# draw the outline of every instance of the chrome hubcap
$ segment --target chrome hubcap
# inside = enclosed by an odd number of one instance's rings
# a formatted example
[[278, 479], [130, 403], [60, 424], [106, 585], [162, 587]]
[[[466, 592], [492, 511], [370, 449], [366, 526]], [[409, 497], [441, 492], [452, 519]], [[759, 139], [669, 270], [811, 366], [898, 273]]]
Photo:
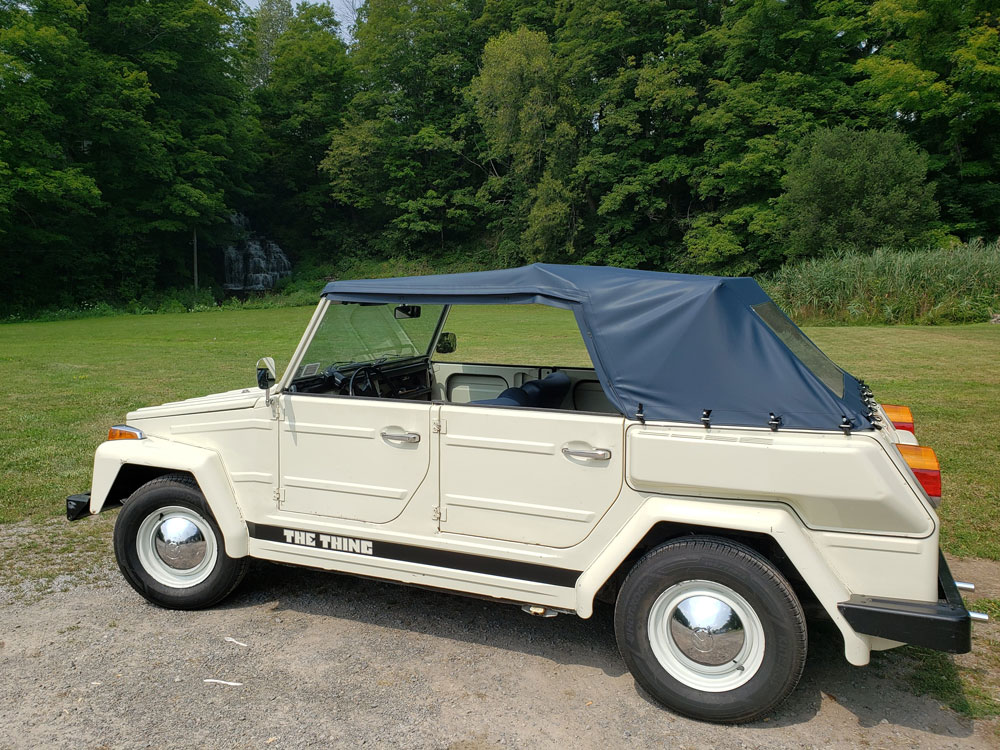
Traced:
[[171, 517], [161, 522], [156, 529], [154, 536], [155, 551], [163, 562], [170, 567], [177, 570], [189, 570], [204, 560], [207, 548], [207, 543], [200, 529], [187, 518]]
[[215, 535], [206, 520], [194, 511], [180, 506], [169, 506], [160, 509], [146, 517], [140, 525], [136, 538], [136, 551], [144, 570], [157, 582], [172, 588], [188, 588], [203, 582], [214, 570], [218, 557], [218, 548]]
[[673, 677], [687, 686], [708, 692], [722, 692], [734, 689], [748, 682], [757, 672], [762, 664], [765, 646], [763, 629], [757, 614], [745, 599], [729, 587], [712, 581], [692, 580], [675, 584], [660, 594], [650, 610], [648, 628], [651, 648], [661, 666]]
[[719, 666], [732, 661], [738, 656], [745, 642], [744, 625], [733, 609], [721, 600], [712, 596], [696, 595], [683, 600], [676, 606], [670, 621], [670, 634], [681, 653], [698, 664], [709, 666]]

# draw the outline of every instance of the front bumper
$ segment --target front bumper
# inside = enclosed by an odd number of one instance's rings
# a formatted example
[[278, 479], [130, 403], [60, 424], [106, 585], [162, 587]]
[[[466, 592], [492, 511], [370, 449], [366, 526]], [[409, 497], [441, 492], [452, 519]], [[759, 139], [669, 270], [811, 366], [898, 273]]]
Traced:
[[[66, 516], [69, 521], [74, 521], [89, 515], [91, 515], [91, 492], [76, 494], [67, 497], [66, 502]], [[104, 503], [98, 512], [102, 512], [109, 509], [119, 507], [121, 503], [115, 502], [113, 503]]]
[[839, 611], [857, 633], [929, 648], [950, 653], [966, 653], [971, 651], [971, 616], [966, 608], [943, 555], [939, 552], [939, 600], [931, 602], [870, 596], [855, 594], [848, 601], [837, 604]]
[[74, 521], [90, 514], [90, 508], [91, 492], [85, 492], [87, 493], [75, 494], [66, 498], [66, 516], [69, 521]]

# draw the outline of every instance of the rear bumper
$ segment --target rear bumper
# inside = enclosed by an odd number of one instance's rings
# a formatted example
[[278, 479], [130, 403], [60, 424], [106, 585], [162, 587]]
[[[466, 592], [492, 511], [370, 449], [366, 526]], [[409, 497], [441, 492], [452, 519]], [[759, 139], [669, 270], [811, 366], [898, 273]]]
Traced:
[[971, 617], [963, 602], [943, 555], [939, 553], [939, 600], [934, 602], [867, 596], [855, 594], [848, 601], [837, 604], [839, 611], [857, 633], [925, 647], [950, 653], [966, 653], [971, 651]]

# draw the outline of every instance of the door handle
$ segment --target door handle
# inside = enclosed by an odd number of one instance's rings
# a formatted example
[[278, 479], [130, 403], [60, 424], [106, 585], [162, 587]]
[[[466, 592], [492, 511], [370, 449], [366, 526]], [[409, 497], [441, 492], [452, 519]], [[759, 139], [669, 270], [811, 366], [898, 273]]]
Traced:
[[384, 431], [380, 433], [382, 438], [389, 441], [394, 441], [406, 443], [420, 443], [420, 434], [410, 432], [399, 434], [388, 433]]
[[591, 449], [572, 449], [564, 447], [562, 450], [563, 456], [599, 460], [609, 460], [612, 454], [610, 450], [601, 448]]

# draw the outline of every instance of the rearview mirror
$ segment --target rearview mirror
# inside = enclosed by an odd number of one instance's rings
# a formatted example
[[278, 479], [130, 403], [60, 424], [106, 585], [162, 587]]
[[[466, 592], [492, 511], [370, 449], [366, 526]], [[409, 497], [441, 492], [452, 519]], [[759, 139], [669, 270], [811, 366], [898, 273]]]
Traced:
[[394, 312], [394, 319], [412, 319], [419, 318], [421, 313], [421, 307], [414, 305], [400, 305], [395, 307]]
[[437, 342], [436, 349], [436, 353], [446, 354], [454, 352], [457, 347], [457, 339], [455, 334], [450, 332], [442, 332]]
[[260, 389], [267, 390], [275, 383], [276, 377], [275, 360], [271, 357], [263, 357], [257, 361], [256, 370], [257, 384]]

